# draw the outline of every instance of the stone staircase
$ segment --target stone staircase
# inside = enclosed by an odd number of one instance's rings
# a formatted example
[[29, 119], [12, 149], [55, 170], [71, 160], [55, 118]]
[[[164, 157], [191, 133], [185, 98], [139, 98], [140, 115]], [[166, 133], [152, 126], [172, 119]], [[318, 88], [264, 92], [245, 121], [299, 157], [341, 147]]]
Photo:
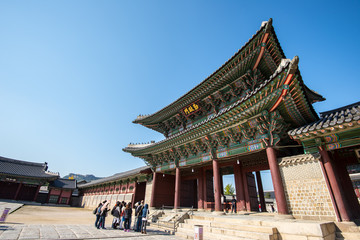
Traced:
[[150, 222], [150, 226], [157, 229], [162, 230], [171, 234], [175, 234], [175, 232], [180, 222], [181, 223], [185, 221], [183, 220], [189, 218], [189, 215], [187, 211], [175, 212], [171, 210], [161, 210], [160, 214], [157, 215], [156, 221], [152, 221]]
[[353, 222], [348, 222], [350, 223], [344, 222], [338, 222], [340, 223], [335, 223], [336, 227], [336, 240], [359, 240], [360, 238], [360, 227]]
[[195, 225], [203, 225], [203, 239], [235, 240], [236, 239], [243, 240], [247, 239], [268, 240], [275, 240], [279, 239], [277, 229], [273, 227], [261, 226], [253, 222], [246, 222], [233, 219], [230, 219], [230, 221], [223, 221], [223, 219], [213, 218], [206, 217], [193, 215], [189, 219], [185, 219], [185, 223], [180, 223], [179, 227], [175, 235], [183, 237], [187, 239], [194, 239], [194, 231]]
[[[194, 239], [194, 231], [195, 225], [203, 225], [203, 239], [210, 240], [210, 239], [219, 240], [246, 240], [244, 239], [251, 240], [298, 240], [302, 239], [306, 240], [310, 239], [315, 240], [335, 240], [335, 226], [333, 222], [322, 222], [291, 219], [279, 219], [275, 217], [252, 216], [238, 215], [216, 216], [209, 213], [196, 213], [193, 215], [189, 216], [189, 219], [185, 219], [184, 223], [180, 223], [175, 235], [188, 239]], [[359, 240], [360, 238], [355, 238]]]

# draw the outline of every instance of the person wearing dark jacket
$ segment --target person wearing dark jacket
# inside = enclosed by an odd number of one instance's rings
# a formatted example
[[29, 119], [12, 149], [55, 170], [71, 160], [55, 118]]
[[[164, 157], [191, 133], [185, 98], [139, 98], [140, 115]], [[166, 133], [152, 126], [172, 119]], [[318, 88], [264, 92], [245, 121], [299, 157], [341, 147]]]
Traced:
[[108, 205], [109, 207], [109, 202], [105, 202], [107, 203], [104, 203], [102, 207], [101, 206], [100, 220], [97, 227], [99, 230], [99, 228], [106, 229], [105, 226], [105, 219], [107, 215], [107, 213], [109, 210]]
[[100, 215], [101, 211], [98, 210], [101, 209], [102, 205], [102, 203], [99, 203], [98, 207], [94, 210], [94, 212], [96, 216], [95, 227], [99, 227], [98, 226], [100, 219]]
[[237, 210], [236, 205], [237, 201], [234, 196], [232, 196], [231, 205], [231, 213], [237, 213]]
[[130, 221], [132, 213], [132, 210], [129, 202], [126, 206], [125, 210], [124, 211], [124, 220], [125, 218], [124, 225], [124, 230], [125, 232], [129, 232], [130, 228]]
[[111, 212], [111, 213], [114, 217], [112, 224], [112, 228], [114, 229], [118, 228], [117, 227], [120, 223], [120, 203], [121, 202], [117, 201]]
[[135, 216], [137, 219], [136, 230], [134, 231], [139, 232], [140, 232], [142, 221], [142, 212], [144, 205], [143, 206], [143, 202], [142, 200], [136, 209], [135, 212]]

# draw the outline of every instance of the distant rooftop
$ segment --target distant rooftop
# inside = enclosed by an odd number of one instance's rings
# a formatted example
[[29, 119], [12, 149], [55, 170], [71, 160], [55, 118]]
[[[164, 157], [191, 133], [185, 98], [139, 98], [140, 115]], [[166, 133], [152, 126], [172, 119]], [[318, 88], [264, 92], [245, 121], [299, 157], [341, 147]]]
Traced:
[[141, 167], [127, 171], [115, 174], [111, 176], [99, 179], [83, 184], [78, 184], [78, 188], [81, 188], [88, 187], [104, 183], [108, 182], [112, 182], [112, 181], [124, 178], [129, 177], [133, 175], [139, 174], [143, 172], [149, 171], [152, 169], [148, 166], [144, 166], [142, 167]]
[[55, 180], [51, 182], [50, 182], [49, 186], [54, 188], [71, 189], [76, 189], [76, 180], [74, 179], [68, 179], [60, 178]]
[[19, 177], [36, 178], [55, 179], [59, 177], [59, 173], [55, 173], [47, 171], [48, 167], [46, 162], [44, 163], [38, 163], [18, 160], [2, 157], [0, 157], [0, 175], [5, 175]]

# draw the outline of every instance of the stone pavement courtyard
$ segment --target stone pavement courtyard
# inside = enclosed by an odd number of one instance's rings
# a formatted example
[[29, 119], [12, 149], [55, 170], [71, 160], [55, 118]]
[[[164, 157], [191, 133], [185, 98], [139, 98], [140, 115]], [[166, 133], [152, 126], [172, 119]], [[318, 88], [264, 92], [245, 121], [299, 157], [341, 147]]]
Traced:
[[[0, 223], [0, 239], [85, 239], [160, 239], [183, 239], [172, 235], [168, 235], [167, 233], [149, 228], [146, 235], [132, 231], [128, 233], [118, 229], [111, 229], [112, 216], [107, 217], [105, 230], [99, 230], [94, 227], [95, 216], [92, 214], [92, 210], [80, 208], [66, 207], [40, 206], [24, 205], [9, 215], [5, 223]], [[6, 207], [18, 207], [18, 205], [11, 203], [0, 203], [1, 208]]]

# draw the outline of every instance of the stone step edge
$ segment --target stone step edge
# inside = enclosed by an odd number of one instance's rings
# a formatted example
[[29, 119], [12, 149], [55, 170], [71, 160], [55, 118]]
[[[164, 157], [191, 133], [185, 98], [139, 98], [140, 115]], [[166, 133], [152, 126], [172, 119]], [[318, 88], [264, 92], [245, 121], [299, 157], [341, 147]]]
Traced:
[[[260, 230], [261, 232], [270, 233], [276, 233], [278, 232], [276, 227], [268, 226], [242, 224], [240, 225], [224, 223], [224, 224], [217, 223], [213, 223], [209, 222], [209, 225], [203, 224], [199, 221], [196, 221], [195, 223], [191, 221], [185, 221], [185, 223], [180, 223], [182, 224], [186, 224], [192, 226], [199, 225], [203, 225], [205, 227], [219, 228], [231, 230], [236, 230], [249, 228], [252, 229], [257, 228], [254, 231], [258, 232]], [[245, 230], [248, 231], [250, 230]]]
[[189, 219], [208, 221], [214, 222], [231, 223], [240, 223], [248, 222], [254, 225], [262, 225], [262, 222], [264, 222], [264, 220], [249, 219], [233, 218], [218, 217], [202, 216], [193, 215], [189, 217], [191, 218]]
[[[244, 227], [243, 225], [242, 228], [232, 229], [234, 228], [226, 228], [214, 226], [203, 226], [205, 230], [206, 229], [218, 229], [230, 231], [246, 232], [258, 234], [258, 233], [271, 235], [276, 234], [278, 234], [278, 232], [276, 228], [268, 229], [259, 229], [261, 228], [255, 229], [246, 229], [245, 225]], [[180, 223], [179, 228], [190, 229], [194, 229], [195, 225], [190, 225], [182, 223]], [[253, 226], [249, 226], [252, 228], [253, 228]]]
[[[249, 238], [245, 238], [236, 236], [226, 236], [212, 233], [208, 233], [203, 235], [204, 239], [208, 239], [225, 240], [249, 240]], [[194, 239], [194, 233], [190, 234], [182, 232], [177, 232], [176, 231], [175, 236], [185, 237], [183, 238], [190, 239]]]
[[[220, 234], [217, 232], [222, 230], [224, 229], [218, 228], [214, 228], [218, 231], [214, 232], [212, 230], [211, 232], [207, 231], [204, 231], [204, 234], [214, 234], [222, 236], [233, 237], [241, 237], [249, 239], [262, 239], [266, 238], [267, 239], [274, 238], [274, 234], [264, 233], [249, 232], [245, 231], [229, 230], [227, 231], [235, 231], [239, 234], [241, 235], [242, 234], [246, 236], [239, 236], [235, 234], [226, 234], [224, 233]], [[177, 232], [183, 232], [190, 233], [194, 234], [194, 230], [191, 229], [179, 228], [178, 227]], [[249, 238], [250, 237], [252, 238]]]
[[346, 239], [354, 237], [357, 237], [353, 239], [360, 239], [360, 232], [337, 232], [335, 233], [336, 237], [342, 237]]

